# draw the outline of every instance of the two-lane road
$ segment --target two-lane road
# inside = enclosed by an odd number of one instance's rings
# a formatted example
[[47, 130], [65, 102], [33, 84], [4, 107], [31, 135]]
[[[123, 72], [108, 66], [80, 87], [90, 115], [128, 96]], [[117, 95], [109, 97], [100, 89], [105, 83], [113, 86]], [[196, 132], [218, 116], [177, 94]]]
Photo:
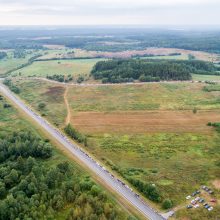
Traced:
[[74, 144], [64, 135], [61, 132], [32, 110], [22, 101], [7, 88], [0, 83], [0, 92], [1, 92], [21, 109], [30, 117], [36, 121], [39, 125], [58, 141], [84, 164], [93, 172], [100, 177], [101, 180], [115, 191], [122, 197], [125, 199], [134, 207], [146, 217], [146, 219], [157, 220], [164, 220], [164, 218], [147, 204], [143, 201], [139, 195], [137, 194], [128, 186], [122, 181], [118, 179], [109, 172], [106, 168], [102, 166], [92, 158], [78, 146]]

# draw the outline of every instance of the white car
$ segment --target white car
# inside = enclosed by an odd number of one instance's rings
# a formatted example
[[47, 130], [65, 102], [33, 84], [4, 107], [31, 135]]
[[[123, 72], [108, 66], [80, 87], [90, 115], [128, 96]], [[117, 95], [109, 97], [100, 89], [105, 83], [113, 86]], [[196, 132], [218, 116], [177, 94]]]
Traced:
[[207, 209], [209, 210], [207, 211], [212, 211], [213, 209], [213, 207], [211, 207]]
[[195, 206], [194, 204], [194, 208], [199, 208], [199, 204], [196, 204]]
[[185, 198], [188, 200], [192, 197], [190, 195]]

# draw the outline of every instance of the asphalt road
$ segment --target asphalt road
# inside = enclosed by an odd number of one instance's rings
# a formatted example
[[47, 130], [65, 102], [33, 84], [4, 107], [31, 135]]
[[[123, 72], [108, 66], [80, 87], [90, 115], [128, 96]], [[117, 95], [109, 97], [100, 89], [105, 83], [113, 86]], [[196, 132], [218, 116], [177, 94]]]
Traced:
[[161, 220], [166, 219], [163, 217], [142, 200], [140, 196], [134, 192], [131, 188], [111, 174], [108, 170], [93, 159], [78, 146], [74, 144], [64, 135], [57, 129], [40, 116], [35, 113], [7, 88], [0, 83], [0, 91], [8, 98], [12, 101], [21, 109], [28, 115], [32, 118], [43, 128], [58, 141], [84, 164], [92, 171], [99, 176], [101, 180], [115, 191], [143, 214], [147, 219], [154, 220]]

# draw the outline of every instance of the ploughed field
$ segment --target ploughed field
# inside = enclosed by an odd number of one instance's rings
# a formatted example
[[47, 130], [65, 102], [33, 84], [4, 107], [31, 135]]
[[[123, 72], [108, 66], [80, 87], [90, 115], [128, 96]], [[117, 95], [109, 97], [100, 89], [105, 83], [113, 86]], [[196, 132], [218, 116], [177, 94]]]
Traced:
[[[218, 182], [220, 178], [220, 168], [219, 164], [220, 156], [220, 135], [214, 128], [207, 126], [207, 122], [220, 122], [220, 90], [218, 85], [210, 85], [202, 83], [152, 83], [141, 85], [69, 86], [66, 94], [66, 86], [59, 85], [44, 81], [25, 80], [14, 82], [21, 90], [20, 96], [49, 120], [60, 128], [64, 128], [67, 113], [64, 95], [69, 103], [71, 125], [87, 137], [87, 144], [86, 149], [105, 164], [134, 185], [135, 180], [147, 184], [155, 184], [161, 200], [154, 205], [161, 207], [161, 203], [166, 199], [171, 199], [174, 206], [186, 208], [185, 197], [204, 184], [212, 187], [218, 200], [220, 193], [214, 183]], [[200, 209], [192, 211], [199, 219], [212, 219], [220, 209], [217, 204], [212, 212], [200, 215]], [[39, 109], [39, 102], [46, 103], [45, 108]], [[180, 212], [180, 217], [187, 213]]]

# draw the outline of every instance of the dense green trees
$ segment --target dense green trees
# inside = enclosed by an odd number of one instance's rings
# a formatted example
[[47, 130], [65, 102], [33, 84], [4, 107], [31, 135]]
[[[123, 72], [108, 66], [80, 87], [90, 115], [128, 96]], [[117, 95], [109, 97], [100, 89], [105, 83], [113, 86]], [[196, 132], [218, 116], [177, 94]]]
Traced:
[[212, 63], [194, 60], [188, 61], [179, 61], [171, 60], [167, 61], [163, 60], [151, 60], [129, 59], [126, 60], [115, 60], [101, 61], [96, 64], [93, 68], [91, 74], [95, 79], [100, 80], [104, 83], [112, 83], [131, 82], [134, 80], [138, 80], [142, 82], [147, 82], [165, 80], [191, 80], [191, 73], [206, 74], [218, 74], [217, 69]]
[[[7, 136], [1, 136], [0, 141], [0, 220], [11, 219], [56, 219], [58, 213], [66, 208], [67, 214], [66, 219], [117, 219], [121, 213], [109, 199], [103, 191], [91, 181], [89, 177], [83, 175], [66, 161], [60, 161], [54, 160], [51, 145], [46, 141], [29, 132], [15, 132]], [[69, 212], [69, 207], [72, 207]]]

